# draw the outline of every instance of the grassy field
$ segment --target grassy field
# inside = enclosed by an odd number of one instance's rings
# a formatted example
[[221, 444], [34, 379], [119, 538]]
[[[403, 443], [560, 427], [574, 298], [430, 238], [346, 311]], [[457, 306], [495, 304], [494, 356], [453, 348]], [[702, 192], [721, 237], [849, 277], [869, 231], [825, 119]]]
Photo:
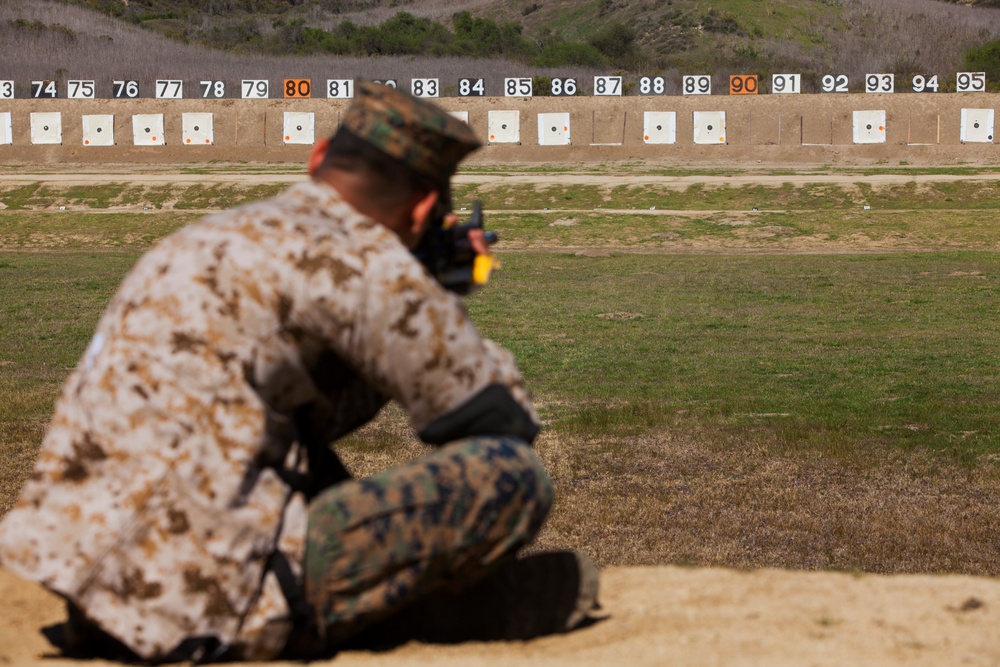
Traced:
[[[1000, 305], [1000, 264], [994, 218], [1000, 205], [998, 182], [977, 181], [882, 188], [875, 192], [861, 179], [855, 183], [768, 188], [608, 189], [586, 186], [462, 187], [458, 200], [482, 197], [494, 211], [487, 223], [502, 232], [503, 268], [468, 307], [483, 332], [516, 352], [547, 427], [537, 446], [557, 485], [560, 502], [539, 544], [587, 549], [603, 564], [677, 563], [909, 572], [1000, 573], [996, 536], [1000, 531], [1000, 332], [992, 318]], [[150, 243], [196, 217], [194, 210], [227, 206], [268, 193], [270, 187], [178, 187], [138, 192], [117, 184], [73, 190], [38, 185], [0, 191], [0, 314], [0, 513], [9, 506], [28, 471], [61, 381], [75, 363], [117, 281]], [[390, 410], [341, 446], [355, 473], [366, 474], [424, 451], [409, 433], [400, 409]], [[860, 207], [874, 197], [883, 203], [868, 212]], [[758, 201], [767, 201], [767, 210], [748, 211]]]

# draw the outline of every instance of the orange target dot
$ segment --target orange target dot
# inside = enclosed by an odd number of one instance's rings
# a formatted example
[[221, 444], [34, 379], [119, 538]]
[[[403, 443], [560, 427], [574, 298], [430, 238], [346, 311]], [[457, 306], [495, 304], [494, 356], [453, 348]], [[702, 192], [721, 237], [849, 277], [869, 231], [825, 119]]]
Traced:
[[156, 142], [157, 138], [156, 136], [152, 136], [152, 141]]
[[208, 140], [207, 138], [205, 141], [206, 144], [209, 144], [210, 142], [209, 138]]
[[287, 141], [291, 140], [290, 139], [290, 136], [287, 136], [286, 134], [285, 139]]
[[646, 135], [645, 134], [644, 139], [648, 141], [650, 139], [649, 135]]
[[881, 131], [885, 129], [884, 128], [883, 126], [879, 126], [879, 130]]
[[495, 135], [490, 135], [490, 139], [492, 140], [495, 139]]
[[189, 137], [186, 141], [186, 143], [190, 144], [191, 143], [191, 139]]
[[89, 140], [85, 140], [84, 143], [85, 145], [89, 145]]

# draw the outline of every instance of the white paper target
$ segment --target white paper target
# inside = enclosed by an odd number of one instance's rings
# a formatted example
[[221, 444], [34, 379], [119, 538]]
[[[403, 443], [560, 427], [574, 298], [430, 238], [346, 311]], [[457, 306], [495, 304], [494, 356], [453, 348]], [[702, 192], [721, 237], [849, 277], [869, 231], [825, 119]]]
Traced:
[[855, 144], [878, 144], [886, 142], [886, 112], [882, 110], [853, 111], [853, 135]]
[[568, 145], [571, 143], [570, 136], [570, 117], [568, 112], [566, 113], [542, 113], [538, 114], [538, 137], [539, 145], [545, 146]]
[[709, 112], [702, 112], [694, 111], [693, 116], [693, 140], [695, 144], [713, 145], [724, 145], [726, 141], [726, 115], [725, 111]]
[[136, 146], [158, 146], [165, 145], [163, 114], [139, 114], [132, 116], [133, 136], [133, 144]]
[[643, 139], [645, 144], [676, 144], [676, 112], [656, 112], [646, 111], [644, 114]]
[[285, 145], [291, 145], [305, 144], [310, 145], [314, 143], [314, 112], [284, 112], [284, 130], [283, 135]]
[[453, 117], [468, 125], [469, 121], [469, 115], [468, 111], [449, 111], [448, 113]]
[[84, 146], [114, 146], [114, 116], [109, 114], [101, 114], [99, 115], [82, 115], [82, 142]]
[[0, 145], [8, 145], [12, 144], [12, 131], [11, 112], [2, 112], [0, 115]]
[[61, 112], [46, 112], [44, 113], [30, 113], [30, 120], [31, 144], [62, 144], [61, 121]]
[[488, 113], [488, 123], [489, 143], [509, 143], [520, 144], [520, 139], [519, 123], [520, 113], [516, 110], [490, 110]]
[[182, 143], [185, 145], [201, 145], [199, 146], [212, 145], [214, 142], [214, 117], [212, 113], [182, 113]]
[[970, 109], [962, 108], [961, 113], [961, 142], [966, 143], [993, 143], [994, 137], [994, 109]]

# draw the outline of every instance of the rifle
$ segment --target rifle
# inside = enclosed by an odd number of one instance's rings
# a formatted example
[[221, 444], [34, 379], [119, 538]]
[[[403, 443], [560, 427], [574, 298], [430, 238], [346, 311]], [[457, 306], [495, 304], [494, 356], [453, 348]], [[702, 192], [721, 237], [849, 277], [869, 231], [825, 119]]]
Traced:
[[[450, 197], [441, 197], [431, 214], [431, 223], [420, 243], [413, 252], [416, 257], [439, 282], [445, 288], [460, 295], [470, 294], [487, 282], [493, 269], [499, 267], [499, 262], [491, 255], [479, 255], [472, 246], [469, 235], [473, 229], [483, 229], [482, 203], [478, 200], [473, 203], [473, 212], [465, 224], [455, 223], [449, 226], [445, 224], [445, 217], [451, 210]], [[498, 242], [499, 236], [494, 232], [485, 232], [484, 237], [488, 246]]]

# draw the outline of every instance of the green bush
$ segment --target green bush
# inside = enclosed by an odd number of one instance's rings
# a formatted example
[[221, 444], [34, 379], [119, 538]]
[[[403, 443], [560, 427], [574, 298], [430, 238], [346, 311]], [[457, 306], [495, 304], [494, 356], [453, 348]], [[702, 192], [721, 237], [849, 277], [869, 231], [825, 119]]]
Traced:
[[605, 59], [599, 50], [589, 44], [576, 43], [565, 41], [557, 41], [544, 47], [539, 55], [532, 61], [532, 65], [539, 67], [566, 67], [571, 66], [594, 67], [601, 67], [605, 65]]
[[964, 60], [966, 68], [970, 71], [985, 72], [987, 81], [995, 85], [1000, 82], [1000, 39], [967, 49], [964, 53]]

